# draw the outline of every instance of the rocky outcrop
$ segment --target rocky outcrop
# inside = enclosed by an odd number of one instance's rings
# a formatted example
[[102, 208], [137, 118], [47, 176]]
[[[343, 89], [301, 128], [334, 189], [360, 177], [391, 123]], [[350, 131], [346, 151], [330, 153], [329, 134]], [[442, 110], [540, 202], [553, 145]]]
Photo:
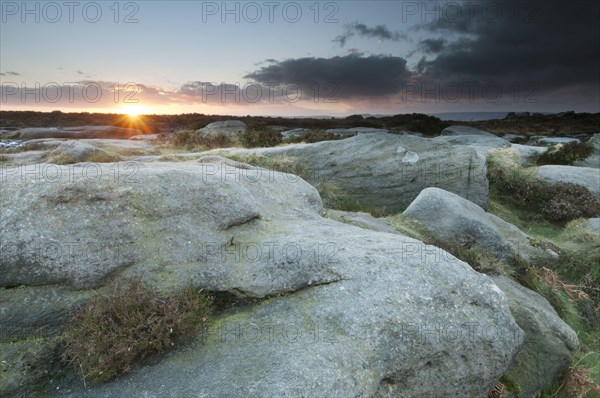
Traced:
[[522, 231], [513, 225], [492, 214], [485, 212], [482, 208], [455, 194], [436, 188], [427, 188], [420, 193], [403, 214], [407, 217], [417, 220], [428, 230], [431, 235], [443, 242], [462, 244], [466, 246], [473, 245], [487, 254], [511, 264], [517, 255], [527, 259], [539, 257], [544, 258], [554, 258], [556, 254], [539, 248], [537, 244]]
[[[253, 298], [248, 305], [219, 314], [194, 341], [171, 352], [150, 366], [142, 366], [107, 385], [85, 390], [81, 383], [53, 386], [53, 391], [77, 397], [152, 396], [203, 396], [244, 397], [258, 394], [264, 396], [396, 396], [403, 393], [414, 397], [446, 396], [450, 397], [483, 396], [508, 368], [524, 337], [511, 316], [505, 296], [491, 280], [440, 249], [432, 263], [431, 248], [405, 236], [371, 231], [320, 217], [323, 205], [315, 189], [298, 177], [211, 157], [194, 164], [153, 162], [132, 170], [114, 165], [94, 165], [94, 175], [84, 165], [52, 166], [53, 174], [44, 173], [38, 164], [39, 173], [19, 173], [17, 168], [4, 175], [0, 201], [12, 205], [3, 209], [0, 219], [1, 231], [0, 284], [12, 303], [11, 286], [24, 285], [22, 294], [33, 295], [29, 290], [55, 285], [63, 292], [73, 289], [101, 288], [109, 279], [137, 276], [166, 294], [190, 283], [213, 292], [224, 292], [242, 299]], [[78, 300], [58, 300], [55, 315]], [[43, 300], [30, 305], [43, 307]]]
[[301, 171], [302, 177], [316, 187], [333, 186], [339, 191], [339, 199], [349, 207], [390, 214], [403, 211], [424, 188], [435, 186], [455, 193], [487, 209], [488, 193], [487, 169], [485, 159], [480, 158], [473, 148], [436, 143], [429, 139], [408, 135], [382, 134], [364, 134], [337, 141], [325, 141], [312, 144], [298, 144], [272, 148], [242, 149], [229, 149], [212, 151], [226, 156], [260, 156], [273, 160], [284, 159], [288, 162], [293, 161]]
[[472, 127], [466, 126], [457, 125], [453, 125], [442, 130], [441, 136], [460, 136], [469, 135], [485, 137], [498, 137], [492, 133]]
[[332, 134], [340, 136], [349, 136], [362, 134], [383, 133], [389, 133], [389, 130], [385, 129], [365, 127], [355, 127], [353, 128], [345, 128], [327, 129], [326, 132]]
[[130, 137], [143, 134], [141, 130], [129, 128], [110, 126], [81, 126], [79, 127], [49, 128], [27, 128], [18, 130], [19, 138], [25, 140], [48, 138], [58, 138], [81, 139], [91, 138], [108, 139], [126, 139]]
[[538, 175], [543, 179], [555, 183], [571, 183], [583, 186], [598, 197], [600, 198], [600, 171], [598, 168], [555, 165], [545, 165], [538, 168]]
[[517, 152], [519, 156], [519, 164], [523, 166], [532, 166], [536, 164], [539, 157], [548, 151], [548, 147], [541, 147], [525, 145], [517, 144], [511, 144], [511, 148]]
[[498, 276], [491, 278], [503, 292], [507, 295], [511, 312], [519, 326], [525, 333], [525, 343], [523, 348], [516, 356], [514, 362], [503, 378], [507, 381], [509, 392], [515, 397], [536, 397], [541, 390], [563, 375], [570, 365], [579, 346], [577, 335], [560, 317], [545, 298], [534, 292], [505, 277]]
[[591, 155], [585, 159], [573, 162], [575, 166], [583, 167], [587, 167], [600, 168], [600, 133], [597, 133], [587, 142], [593, 146], [593, 151]]
[[247, 127], [245, 123], [241, 121], [235, 120], [229, 120], [225, 121], [220, 121], [211, 123], [200, 129], [196, 131], [201, 135], [210, 136], [217, 136], [222, 135], [232, 137], [238, 136], [246, 131]]

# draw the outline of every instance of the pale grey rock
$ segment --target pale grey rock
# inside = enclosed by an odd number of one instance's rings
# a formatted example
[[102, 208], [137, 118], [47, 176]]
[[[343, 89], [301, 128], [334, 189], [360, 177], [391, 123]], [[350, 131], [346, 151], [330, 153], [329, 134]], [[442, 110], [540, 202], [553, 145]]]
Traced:
[[580, 142], [580, 140], [576, 138], [566, 137], [544, 137], [537, 140], [538, 143], [544, 145], [550, 146], [560, 144], [564, 144], [574, 142]]
[[209, 152], [226, 156], [247, 156], [256, 155], [274, 159], [286, 159], [297, 163], [304, 170], [301, 177], [315, 186], [325, 183], [334, 185], [340, 189], [342, 199], [359, 206], [367, 211], [374, 210], [389, 214], [396, 213], [404, 210], [424, 188], [436, 186], [458, 194], [487, 209], [488, 193], [487, 168], [485, 159], [481, 158], [473, 148], [465, 146], [457, 146], [434, 142], [430, 139], [407, 135], [383, 134], [364, 134], [337, 141], [327, 141], [310, 144], [296, 144], [271, 148], [239, 149], [220, 149]]
[[[492, 281], [444, 251], [397, 234], [375, 232], [320, 217], [323, 205], [314, 187], [295, 176], [210, 157], [200, 159], [201, 163], [150, 163], [115, 174], [118, 165], [96, 165], [92, 176], [88, 165], [50, 166], [54, 173], [11, 173], [3, 176], [0, 203], [11, 203], [0, 213], [0, 244], [4, 250], [0, 260], [0, 286], [71, 285], [82, 290], [102, 286], [109, 280], [135, 275], [167, 294], [190, 283], [213, 292], [226, 292], [263, 301], [218, 315], [193, 342], [172, 351], [153, 364], [140, 366], [107, 385], [86, 389], [80, 382], [54, 389], [54, 394], [84, 397], [144, 396], [153, 397], [212, 396], [218, 397], [279, 396], [395, 396], [430, 397], [438, 394], [447, 397], [483, 396], [504, 373], [521, 346], [524, 335], [511, 316], [505, 296]], [[398, 144], [389, 149], [395, 154]]]
[[535, 165], [539, 157], [548, 151], [548, 147], [542, 147], [525, 145], [517, 144], [511, 144], [511, 148], [518, 152], [519, 158], [519, 163], [524, 166], [528, 166]]
[[459, 145], [478, 146], [490, 148], [503, 148], [510, 147], [510, 142], [494, 135], [480, 135], [472, 134], [458, 135], [454, 134], [452, 135], [444, 135], [433, 138], [432, 141], [436, 143], [444, 143], [454, 145]]
[[444, 136], [459, 136], [470, 135], [479, 136], [494, 137], [499, 138], [495, 134], [482, 130], [473, 127], [457, 125], [453, 125], [442, 130], [441, 135]]
[[596, 133], [588, 142], [593, 146], [593, 151], [591, 155], [587, 158], [583, 160], [575, 161], [573, 165], [581, 167], [589, 167], [600, 168], [600, 133]]
[[341, 136], [348, 135], [370, 134], [377, 133], [389, 133], [389, 130], [385, 129], [366, 127], [356, 127], [352, 128], [343, 128], [329, 129], [325, 131], [328, 133]]
[[600, 218], [591, 218], [587, 220], [585, 225], [586, 227], [587, 228], [600, 234]]
[[533, 397], [538, 396], [539, 392], [561, 377], [571, 364], [574, 356], [580, 346], [576, 332], [564, 322], [545, 298], [534, 292], [505, 277], [499, 276], [491, 278], [508, 298], [511, 312], [520, 328], [525, 332], [525, 343], [523, 348], [516, 356], [513, 363], [504, 377], [508, 379], [512, 385], [520, 390], [519, 397]]
[[283, 138], [294, 138], [303, 136], [307, 133], [311, 131], [310, 129], [300, 128], [297, 129], [289, 130], [281, 132]]
[[538, 174], [542, 179], [556, 183], [571, 183], [584, 186], [584, 187], [597, 196], [600, 197], [600, 170], [597, 168], [572, 166], [552, 165], [546, 165], [539, 167]]
[[73, 139], [96, 138], [117, 139], [115, 138], [127, 139], [132, 136], [144, 134], [143, 132], [137, 129], [109, 126], [82, 126], [78, 127], [52, 128], [29, 128], [18, 130], [19, 138], [25, 140], [48, 138], [68, 138]]
[[398, 234], [398, 232], [391, 224], [388, 220], [373, 217], [373, 216], [367, 213], [343, 211], [330, 209], [327, 209], [324, 215], [324, 217], [374, 231]]
[[211, 123], [196, 131], [202, 135], [211, 136], [223, 135], [225, 136], [234, 137], [246, 132], [247, 128], [246, 124], [244, 122], [237, 120], [229, 120], [225, 121], [220, 121]]
[[438, 188], [426, 188], [419, 195], [403, 213], [406, 216], [419, 221], [431, 235], [445, 242], [468, 245], [472, 244], [487, 254], [512, 264], [515, 256], [520, 256], [526, 259], [539, 258], [549, 259], [553, 257], [546, 251], [533, 245], [533, 241], [520, 229], [496, 216], [485, 211], [480, 207], [457, 195]]

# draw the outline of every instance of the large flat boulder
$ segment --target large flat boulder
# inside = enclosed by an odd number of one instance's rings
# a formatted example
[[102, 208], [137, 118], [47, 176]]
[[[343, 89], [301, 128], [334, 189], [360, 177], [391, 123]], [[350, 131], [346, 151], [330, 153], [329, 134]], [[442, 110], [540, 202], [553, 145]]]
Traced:
[[498, 276], [491, 278], [508, 297], [510, 309], [517, 323], [525, 333], [525, 344], [523, 348], [517, 355], [509, 370], [504, 377], [510, 381], [509, 388], [515, 397], [537, 397], [540, 391], [562, 376], [571, 364], [574, 356], [579, 347], [577, 333], [563, 321], [545, 298], [534, 292], [505, 277]]
[[[298, 177], [213, 157], [194, 163], [149, 163], [130, 170], [127, 163], [65, 166], [47, 165], [2, 171], [0, 229], [0, 287], [24, 286], [22, 296], [33, 297], [27, 290], [55, 285], [64, 293], [71, 288], [85, 292], [105, 285], [109, 279], [137, 276], [166, 294], [190, 283], [212, 292], [225, 292], [252, 303], [220, 314], [190, 343], [106, 385], [87, 389], [81, 383], [52, 385], [53, 393], [81, 397], [150, 396], [218, 396], [222, 397], [273, 396], [398, 396], [429, 397], [439, 395], [450, 397], [484, 396], [509, 366], [522, 343], [524, 335], [511, 316], [505, 296], [491, 280], [445, 252], [401, 235], [375, 232], [321, 217], [322, 203], [316, 189]], [[60, 314], [74, 301], [58, 299], [55, 314]], [[21, 324], [24, 331], [33, 319]]]
[[538, 175], [543, 179], [555, 183], [571, 183], [583, 186], [600, 198], [600, 172], [599, 168], [570, 166], [554, 165], [545, 165], [538, 168]]
[[271, 148], [214, 150], [224, 156], [262, 156], [273, 160], [282, 159], [295, 162], [302, 171], [303, 178], [314, 186], [334, 186], [339, 192], [339, 199], [349, 207], [390, 214], [402, 212], [424, 188], [435, 186], [455, 193], [487, 209], [488, 195], [488, 186], [486, 160], [479, 157], [473, 148], [432, 142], [432, 140], [411, 135], [381, 134], [364, 134], [337, 141], [326, 141], [310, 144], [300, 144]]
[[405, 211], [404, 215], [416, 220], [424, 226], [432, 236], [444, 242], [461, 244], [466, 246], [473, 245], [487, 254], [511, 264], [516, 256], [520, 256], [526, 259], [530, 259], [535, 257], [550, 258], [555, 256], [533, 244], [536, 243], [522, 231], [515, 226], [494, 215], [487, 212], [475, 204], [453, 193], [437, 188], [428, 188], [423, 190]]
[[211, 123], [200, 129], [196, 131], [201, 135], [210, 136], [217, 136], [221, 135], [233, 137], [237, 136], [245, 132], [247, 128], [246, 124], [244, 122], [237, 120], [229, 120], [225, 121], [220, 121]]
[[141, 130], [130, 128], [111, 126], [81, 126], [79, 127], [49, 128], [27, 128], [18, 130], [19, 138], [25, 140], [48, 138], [62, 138], [79, 139], [92, 138], [115, 139], [127, 139], [130, 137], [143, 134]]
[[469, 126], [454, 125], [446, 128], [441, 132], [441, 136], [461, 136], [468, 135], [486, 137], [497, 137], [495, 134]]

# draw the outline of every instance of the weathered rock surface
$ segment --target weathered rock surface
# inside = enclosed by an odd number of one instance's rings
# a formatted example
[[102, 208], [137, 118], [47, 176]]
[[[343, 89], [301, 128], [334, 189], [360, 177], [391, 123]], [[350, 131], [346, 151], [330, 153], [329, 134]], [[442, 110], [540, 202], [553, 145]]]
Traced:
[[536, 142], [542, 145], [553, 146], [551, 145], [564, 144], [574, 142], [580, 142], [580, 140], [576, 138], [568, 137], [544, 137], [537, 139]]
[[231, 136], [231, 137], [239, 135], [245, 132], [247, 128], [246, 124], [244, 122], [236, 120], [228, 120], [226, 121], [222, 121], [214, 122], [209, 124], [203, 128], [196, 131], [202, 135], [213, 136], [220, 135]]
[[563, 321], [545, 298], [534, 292], [505, 277], [498, 276], [491, 278], [503, 292], [507, 295], [511, 312], [519, 326], [525, 333], [525, 343], [523, 349], [517, 354], [513, 363], [505, 376], [510, 381], [509, 387], [517, 391], [512, 391], [513, 396], [524, 397], [535, 397], [544, 388], [563, 375], [570, 365], [579, 345], [577, 334]]
[[527, 145], [515, 144], [511, 144], [511, 148], [518, 152], [520, 165], [525, 166], [535, 165], [540, 156], [548, 151], [548, 147], [539, 147]]
[[428, 188], [423, 190], [403, 214], [420, 222], [429, 232], [433, 236], [445, 242], [473, 245], [488, 254], [505, 261], [509, 264], [513, 262], [513, 257], [518, 255], [528, 259], [535, 257], [552, 258], [554, 255], [534, 246], [532, 240], [522, 231], [513, 225], [492, 214], [486, 212], [480, 207], [457, 195], [438, 188]]
[[572, 183], [584, 186], [591, 192], [600, 198], [600, 171], [598, 168], [555, 165], [546, 165], [539, 167], [538, 172], [540, 177], [548, 181], [557, 183], [561, 182], [568, 183]]
[[303, 128], [299, 128], [297, 129], [288, 130], [281, 132], [283, 138], [290, 138], [301, 137], [310, 132], [312, 130]]
[[85, 289], [103, 285], [107, 277], [139, 276], [166, 293], [190, 283], [208, 290], [258, 298], [264, 301], [219, 315], [193, 343], [172, 351], [152, 366], [143, 366], [107, 385], [86, 390], [80, 384], [62, 387], [57, 391], [79, 397], [150, 396], [163, 397], [198, 396], [246, 397], [258, 394], [264, 396], [395, 396], [402, 394], [418, 397], [441, 395], [451, 397], [483, 396], [505, 371], [522, 343], [523, 335], [510, 314], [506, 298], [491, 280], [440, 249], [436, 262], [418, 253], [423, 243], [403, 236], [371, 231], [320, 217], [322, 203], [315, 189], [294, 175], [274, 172], [212, 157], [195, 164], [151, 163], [134, 170], [118, 169], [118, 165], [96, 165], [92, 176], [85, 165], [51, 166], [56, 174], [4, 174], [0, 200], [3, 205], [0, 219], [2, 255], [0, 259], [0, 286], [70, 285]]
[[585, 225], [586, 227], [587, 228], [600, 234], [600, 218], [591, 218], [587, 220]]
[[592, 154], [587, 158], [583, 160], [575, 161], [574, 164], [575, 166], [584, 167], [589, 167], [600, 168], [600, 133], [596, 133], [588, 142], [594, 147]]
[[334, 210], [328, 209], [324, 215], [326, 217], [338, 221], [374, 231], [398, 234], [397, 230], [394, 228], [388, 220], [376, 218], [367, 213]]
[[474, 148], [435, 143], [429, 139], [408, 135], [382, 134], [364, 134], [337, 141], [327, 141], [310, 144], [298, 144], [272, 148], [240, 149], [220, 149], [212, 152], [226, 156], [245, 156], [258, 155], [273, 159], [291, 159], [303, 169], [302, 177], [313, 185], [330, 184], [340, 189], [340, 198], [354, 207], [391, 214], [403, 211], [424, 188], [435, 186], [455, 193], [487, 209], [488, 193], [487, 169], [485, 160], [478, 156]]
[[352, 128], [346, 128], [326, 129], [326, 133], [342, 136], [349, 135], [367, 134], [378, 133], [389, 133], [389, 130], [385, 129], [366, 127], [356, 127]]
[[81, 126], [79, 127], [51, 128], [29, 128], [18, 130], [19, 138], [26, 140], [48, 138], [59, 138], [82, 139], [88, 138], [117, 139], [126, 139], [130, 137], [143, 134], [143, 132], [137, 129], [111, 126]]
[[478, 136], [495, 137], [499, 138], [495, 134], [482, 130], [473, 127], [457, 125], [453, 125], [442, 130], [441, 135], [444, 136], [456, 136], [471, 135]]
[[493, 148], [505, 148], [511, 146], [510, 142], [494, 135], [487, 135], [483, 134], [481, 135], [471, 134], [459, 135], [453, 134], [451, 135], [443, 135], [432, 139], [432, 142], [439, 143], [444, 143], [454, 145], [462, 145], [482, 147]]

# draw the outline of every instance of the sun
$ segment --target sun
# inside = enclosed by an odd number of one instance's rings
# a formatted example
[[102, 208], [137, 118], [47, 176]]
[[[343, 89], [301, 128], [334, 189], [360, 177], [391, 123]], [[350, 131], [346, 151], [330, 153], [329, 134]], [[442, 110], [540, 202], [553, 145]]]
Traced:
[[130, 119], [136, 119], [141, 115], [147, 113], [146, 109], [140, 106], [128, 106], [122, 109], [122, 113], [126, 114]]

